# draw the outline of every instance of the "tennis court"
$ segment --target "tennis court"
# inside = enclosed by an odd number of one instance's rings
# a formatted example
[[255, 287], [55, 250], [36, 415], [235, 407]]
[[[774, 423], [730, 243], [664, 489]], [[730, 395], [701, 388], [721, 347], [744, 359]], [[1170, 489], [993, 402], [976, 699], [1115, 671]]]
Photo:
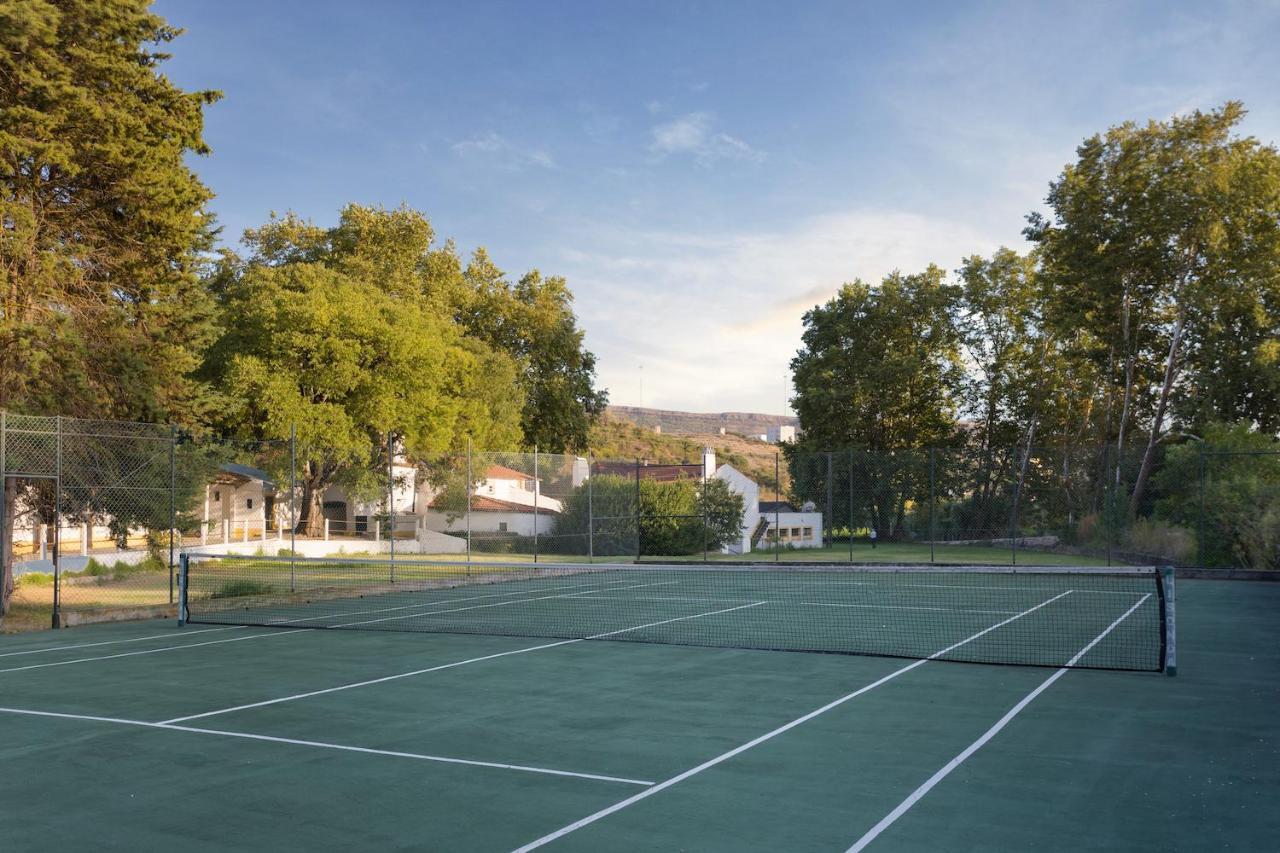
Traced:
[[185, 626], [154, 622], [94, 626], [0, 639], [0, 798], [6, 847], [368, 849], [489, 851], [546, 850], [1273, 850], [1280, 833], [1277, 701], [1280, 697], [1280, 584], [1193, 580], [1170, 581], [1154, 571], [870, 567], [506, 566], [224, 557], [189, 561], [183, 575]]

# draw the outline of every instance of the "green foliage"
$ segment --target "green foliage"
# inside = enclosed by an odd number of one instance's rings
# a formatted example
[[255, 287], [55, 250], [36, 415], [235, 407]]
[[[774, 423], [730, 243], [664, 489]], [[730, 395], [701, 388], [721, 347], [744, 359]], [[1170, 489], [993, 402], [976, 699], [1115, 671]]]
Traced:
[[158, 70], [169, 55], [157, 49], [181, 33], [148, 11], [146, 0], [67, 0], [8, 3], [0, 20], [0, 165], [0, 299], [0, 408], [31, 412], [196, 420], [203, 412], [203, 389], [190, 378], [210, 337], [211, 304], [196, 275], [200, 251], [209, 245], [211, 220], [203, 211], [211, 194], [185, 163], [187, 153], [208, 153], [202, 138], [203, 108], [220, 97], [212, 91], [183, 92]]
[[223, 583], [210, 597], [215, 599], [245, 597], [270, 594], [275, 591], [275, 587], [267, 583], [249, 579], [240, 579]]
[[514, 358], [519, 366], [520, 385], [524, 398], [521, 422], [525, 444], [553, 454], [587, 449], [591, 427], [605, 411], [608, 393], [594, 388], [595, 356], [583, 348], [583, 331], [579, 329], [572, 308], [572, 296], [563, 277], [544, 278], [537, 270], [530, 271], [513, 286], [482, 250], [477, 252], [463, 274], [469, 285], [469, 301], [461, 316], [469, 334]]
[[[674, 556], [701, 554], [704, 548], [714, 553], [739, 538], [744, 509], [742, 496], [734, 493], [723, 480], [709, 479], [704, 490], [702, 480], [689, 479], [671, 482], [641, 480], [638, 488], [641, 513], [641, 555]], [[566, 499], [553, 534], [569, 553], [587, 553], [589, 518], [594, 516], [593, 551], [597, 556], [630, 556], [636, 553], [636, 527], [637, 485], [634, 479], [611, 475], [599, 475], [575, 489]]]
[[1170, 448], [1153, 484], [1159, 497], [1155, 506], [1156, 517], [1189, 530], [1204, 531], [1203, 541], [1199, 543], [1205, 565], [1280, 569], [1280, 442], [1251, 430], [1248, 424], [1212, 424], [1205, 425], [1204, 443], [1189, 443]]
[[959, 335], [953, 318], [960, 289], [945, 282], [942, 270], [932, 266], [922, 273], [909, 276], [893, 272], [876, 289], [860, 281], [845, 285], [834, 298], [804, 314], [803, 346], [791, 363], [795, 393], [793, 404], [804, 430], [799, 446], [809, 449], [857, 446], [881, 451], [951, 443], [955, 433], [955, 419], [963, 377], [959, 359]]

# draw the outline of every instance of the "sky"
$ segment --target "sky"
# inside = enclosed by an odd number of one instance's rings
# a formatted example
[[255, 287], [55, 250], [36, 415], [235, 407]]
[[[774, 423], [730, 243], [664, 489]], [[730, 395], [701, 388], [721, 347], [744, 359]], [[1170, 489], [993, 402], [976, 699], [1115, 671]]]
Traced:
[[224, 244], [235, 246], [242, 231], [286, 210], [329, 226], [346, 203], [413, 207], [427, 214], [440, 240], [452, 238], [465, 254], [482, 245], [513, 279], [531, 269], [565, 277], [612, 403], [700, 411], [788, 412], [788, 365], [801, 343], [803, 313], [855, 278], [874, 283], [893, 270], [956, 269], [964, 257], [1006, 246], [1026, 250], [1021, 230], [1081, 141], [1125, 121], [1159, 120], [1240, 99], [1250, 111], [1241, 131], [1270, 144], [1280, 140], [1280, 1], [1264, 2], [628, 2], [330, 2], [159, 0], [153, 9], [185, 32], [162, 71], [184, 89], [220, 89], [224, 98], [205, 112], [209, 155], [191, 162], [211, 190]]

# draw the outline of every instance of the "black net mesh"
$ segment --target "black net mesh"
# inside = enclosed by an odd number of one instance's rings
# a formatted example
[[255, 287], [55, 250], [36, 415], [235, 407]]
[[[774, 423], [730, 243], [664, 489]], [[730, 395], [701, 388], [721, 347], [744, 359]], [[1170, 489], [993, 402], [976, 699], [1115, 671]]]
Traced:
[[[1140, 670], [1161, 669], [1163, 601], [1159, 576], [1152, 569], [946, 569], [935, 567], [726, 567], [635, 564], [459, 563], [340, 559], [291, 559], [190, 555], [186, 580], [188, 621], [282, 627], [462, 633], [584, 640], [613, 640], [779, 650], [879, 655], [991, 663]], [[1085, 646], [1105, 631], [1107, 635], [1081, 655]]]

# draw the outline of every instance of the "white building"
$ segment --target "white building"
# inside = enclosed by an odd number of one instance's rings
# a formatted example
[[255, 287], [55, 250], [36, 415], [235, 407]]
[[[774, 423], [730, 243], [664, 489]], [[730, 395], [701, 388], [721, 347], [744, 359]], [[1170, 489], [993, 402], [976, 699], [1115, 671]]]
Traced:
[[711, 476], [726, 482], [731, 490], [743, 497], [744, 511], [739, 539], [722, 549], [727, 554], [745, 554], [754, 549], [771, 546], [777, 540], [781, 545], [796, 548], [821, 548], [823, 544], [823, 519], [821, 511], [798, 511], [788, 503], [760, 501], [760, 489], [756, 482], [727, 463], [716, 467], [714, 450], [706, 447], [703, 454], [703, 470], [714, 471]]
[[769, 427], [765, 438], [768, 442], [772, 443], [793, 442], [796, 438], [796, 430], [795, 426], [789, 425], [778, 425]]
[[[428, 530], [442, 532], [503, 533], [526, 536], [550, 534], [563, 507], [560, 500], [543, 495], [541, 483], [530, 474], [495, 463], [485, 470], [483, 477], [473, 488], [470, 503], [470, 528], [465, 514], [452, 512], [439, 504], [439, 494], [431, 494], [426, 501], [425, 523]], [[575, 465], [574, 478], [576, 482], [579, 473]]]

